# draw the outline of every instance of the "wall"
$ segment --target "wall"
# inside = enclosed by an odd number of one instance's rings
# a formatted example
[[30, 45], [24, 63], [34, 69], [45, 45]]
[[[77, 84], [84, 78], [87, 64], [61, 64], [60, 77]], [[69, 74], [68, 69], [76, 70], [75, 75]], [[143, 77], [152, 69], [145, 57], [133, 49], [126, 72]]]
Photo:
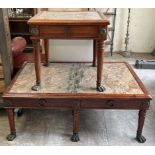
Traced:
[[[155, 9], [139, 9], [133, 8], [131, 9], [130, 18], [129, 35], [129, 39], [128, 50], [133, 51], [131, 52], [148, 53], [152, 52], [153, 49], [155, 49], [155, 20], [153, 20], [155, 17]], [[125, 46], [124, 42], [126, 33], [127, 22], [128, 14], [128, 9], [117, 9], [116, 26], [115, 36], [114, 41], [114, 51], [123, 51], [125, 50]]]
[[117, 9], [116, 16], [115, 28], [114, 41], [114, 49], [112, 50], [117, 51], [124, 51], [125, 49], [125, 38], [127, 23], [127, 19], [128, 15], [127, 17], [128, 10], [126, 9]]
[[50, 53], [50, 60], [55, 61], [69, 61], [67, 62], [78, 61], [83, 62], [88, 61], [92, 61], [93, 47], [93, 41], [91, 40], [50, 40], [50, 44], [49, 42], [50, 47], [49, 48], [51, 52]]
[[134, 52], [143, 52], [148, 53], [152, 52], [153, 49], [155, 49], [155, 14], [155, 9], [132, 9], [131, 12], [131, 19], [130, 34], [130, 38], [129, 49]]

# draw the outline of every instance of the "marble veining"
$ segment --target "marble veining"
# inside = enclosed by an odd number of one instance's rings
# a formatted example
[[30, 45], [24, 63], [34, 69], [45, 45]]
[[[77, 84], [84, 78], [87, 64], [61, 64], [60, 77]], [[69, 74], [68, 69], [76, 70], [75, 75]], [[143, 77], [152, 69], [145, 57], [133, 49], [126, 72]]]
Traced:
[[76, 93], [87, 93], [120, 94], [144, 94], [137, 82], [127, 67], [126, 64], [122, 63], [106, 63], [104, 64], [103, 73], [102, 84], [106, 89], [106, 91], [102, 92], [97, 92], [96, 89], [96, 67], [92, 67], [92, 63], [52, 63], [47, 67], [42, 66], [41, 69], [41, 77], [42, 81], [41, 86], [42, 86], [40, 90], [36, 92], [37, 91], [32, 91], [31, 88], [35, 83], [35, 75], [34, 64], [32, 63], [27, 63], [12, 87], [9, 91], [9, 93]]
[[57, 12], [43, 11], [42, 13], [38, 14], [31, 18], [31, 21], [40, 20], [52, 20], [50, 21], [55, 20], [101, 20], [101, 19], [100, 15], [96, 12]]

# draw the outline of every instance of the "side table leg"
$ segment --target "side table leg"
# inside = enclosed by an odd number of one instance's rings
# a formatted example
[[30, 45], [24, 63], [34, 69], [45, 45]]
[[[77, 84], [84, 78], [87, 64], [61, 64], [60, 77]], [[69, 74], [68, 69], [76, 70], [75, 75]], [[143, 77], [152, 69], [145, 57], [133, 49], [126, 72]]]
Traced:
[[104, 46], [104, 40], [99, 40], [97, 41], [98, 45], [97, 58], [97, 89], [100, 93], [101, 92], [105, 91], [105, 88], [101, 85], [102, 79], [103, 65], [103, 60], [104, 48], [103, 50]]
[[142, 134], [143, 127], [145, 119], [146, 111], [147, 110], [140, 110], [139, 113], [138, 126], [137, 132], [136, 139], [139, 143], [144, 143], [146, 140], [144, 136]]
[[80, 139], [79, 140], [78, 129], [79, 115], [79, 110], [73, 110], [73, 134], [71, 138], [71, 141], [74, 142], [78, 142]]
[[6, 110], [8, 117], [10, 128], [10, 134], [6, 137], [8, 141], [13, 141], [16, 137], [15, 123], [14, 116], [14, 109], [13, 108], [10, 108], [6, 109]]
[[95, 40], [93, 40], [93, 65], [91, 66], [96, 67], [96, 63], [97, 53], [97, 41]]
[[49, 40], [48, 39], [44, 39], [44, 43], [45, 53], [45, 61], [44, 66], [47, 66], [48, 68], [49, 64]]
[[41, 88], [41, 60], [40, 56], [41, 58], [40, 54], [41, 56], [40, 51], [40, 40], [38, 39], [32, 39], [34, 53], [35, 67], [36, 79], [36, 83], [33, 87], [32, 85], [32, 90], [37, 91]]

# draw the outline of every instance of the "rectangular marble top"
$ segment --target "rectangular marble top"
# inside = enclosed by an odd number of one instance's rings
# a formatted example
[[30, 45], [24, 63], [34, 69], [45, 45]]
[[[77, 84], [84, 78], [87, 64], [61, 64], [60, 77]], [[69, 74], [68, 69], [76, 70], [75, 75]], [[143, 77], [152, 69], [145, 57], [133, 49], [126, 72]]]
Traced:
[[142, 89], [137, 81], [134, 77], [125, 63], [104, 63], [102, 82], [102, 85], [107, 89], [103, 92], [100, 92], [96, 91], [96, 67], [92, 67], [92, 64], [88, 63], [51, 63], [48, 68], [43, 66], [42, 65], [41, 70], [42, 88], [38, 91], [32, 91], [31, 88], [35, 83], [35, 73], [34, 64], [32, 63], [27, 63], [13, 84], [8, 93], [63, 93], [85, 93], [90, 94], [88, 93], [105, 94], [144, 94], [143, 90]]
[[108, 24], [109, 22], [104, 15], [102, 16], [97, 12], [85, 11], [87, 12], [53, 12], [47, 11], [43, 11], [37, 14], [28, 21], [29, 24], [37, 22], [46, 22], [50, 23], [61, 22], [65, 23], [63, 22], [82, 22], [93, 21], [97, 22], [101, 21], [103, 21], [101, 22], [106, 21]]

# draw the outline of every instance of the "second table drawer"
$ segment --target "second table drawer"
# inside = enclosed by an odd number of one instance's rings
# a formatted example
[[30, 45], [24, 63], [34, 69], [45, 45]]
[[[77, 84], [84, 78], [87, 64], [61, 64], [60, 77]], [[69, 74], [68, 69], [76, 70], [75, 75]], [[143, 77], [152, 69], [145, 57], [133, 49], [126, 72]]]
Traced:
[[72, 26], [74, 27], [70, 27], [70, 33], [69, 31], [70, 37], [77, 38], [93, 38], [98, 36], [98, 27], [96, 26]]
[[[85, 38], [97, 38], [101, 37], [100, 33], [99, 32], [99, 28], [96, 26], [42, 26], [41, 25], [39, 34], [41, 37], [56, 38], [61, 38], [59, 39], [68, 38], [82, 38], [80, 39]], [[102, 37], [104, 37], [103, 35]]]
[[95, 99], [97, 100], [82, 100], [81, 107], [84, 109], [140, 109], [142, 102], [137, 100], [117, 100], [113, 99], [105, 100]]

